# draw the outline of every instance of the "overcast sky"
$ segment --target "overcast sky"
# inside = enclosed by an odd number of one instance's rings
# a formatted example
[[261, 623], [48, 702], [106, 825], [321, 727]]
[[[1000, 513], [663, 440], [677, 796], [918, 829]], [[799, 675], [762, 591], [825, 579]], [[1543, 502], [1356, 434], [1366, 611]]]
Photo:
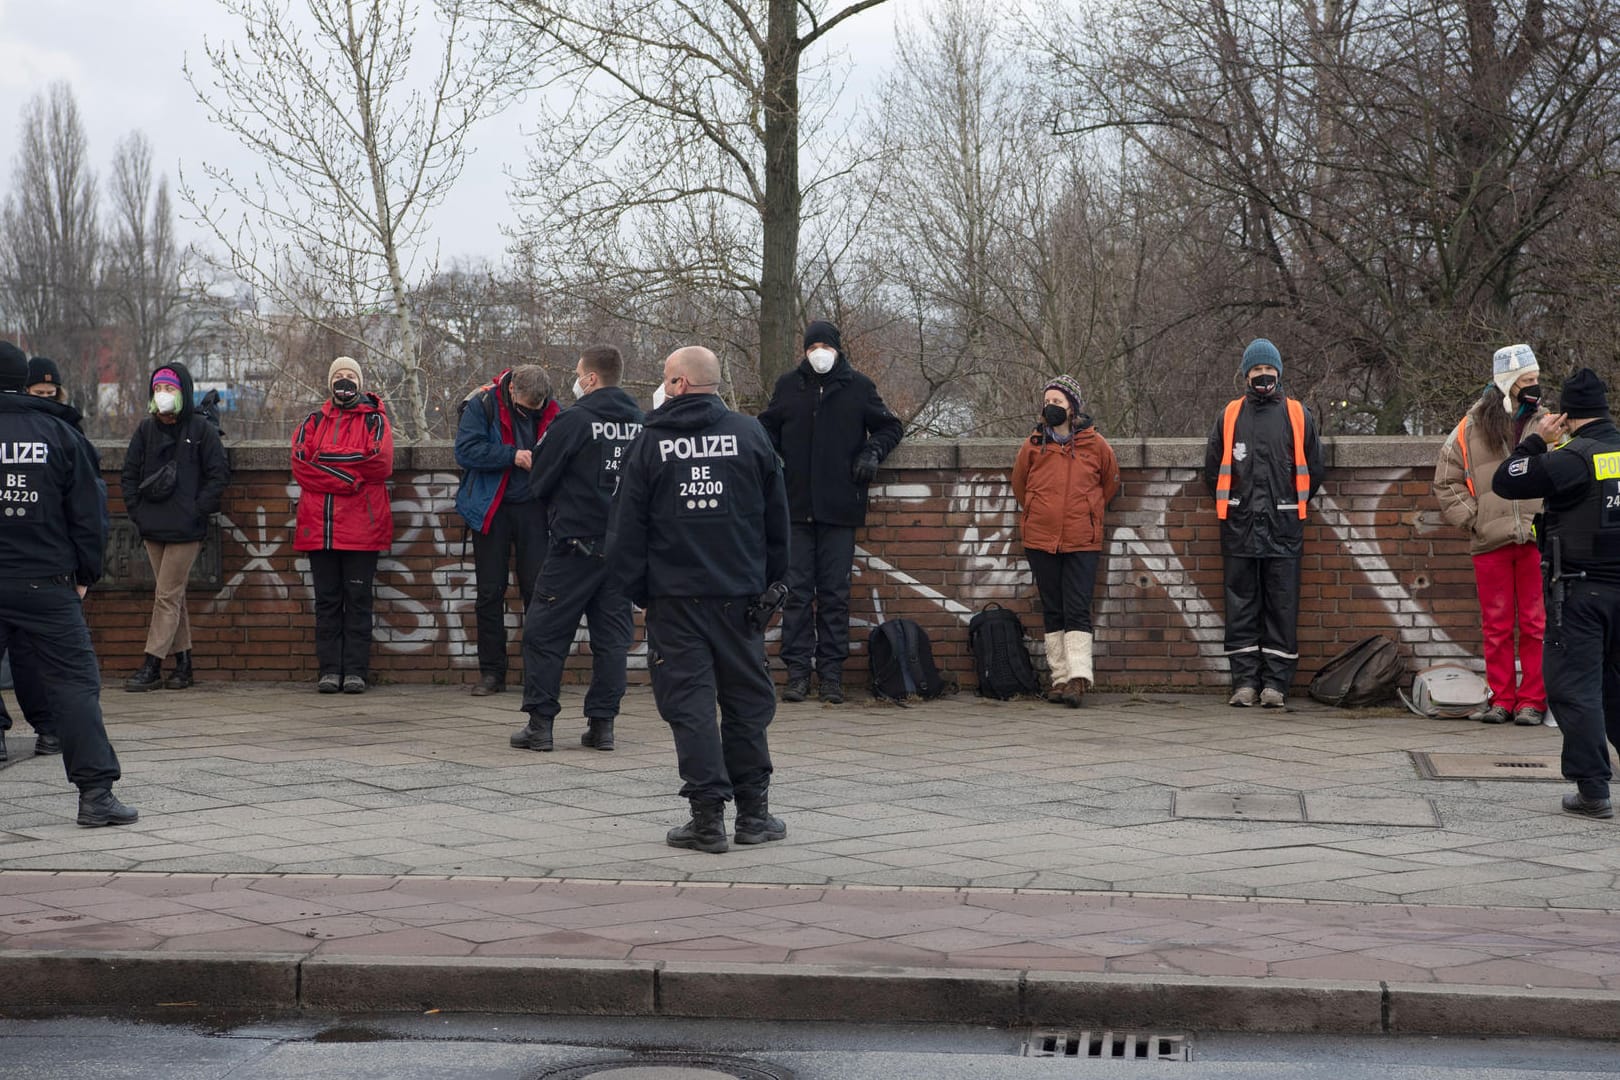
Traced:
[[[0, 0], [0, 185], [8, 189], [16, 153], [19, 112], [30, 97], [55, 80], [67, 80], [74, 88], [98, 175], [107, 173], [117, 140], [134, 128], [146, 132], [156, 160], [176, 190], [182, 166], [191, 177], [201, 161], [219, 162], [249, 172], [253, 161], [230, 137], [209, 126], [180, 68], [187, 57], [201, 67], [203, 40], [223, 41], [240, 35], [236, 23], [212, 0]], [[474, 255], [498, 257], [505, 246], [499, 228], [512, 220], [503, 166], [524, 161], [521, 113], [514, 111], [491, 119], [472, 141], [477, 148], [452, 195], [436, 216], [434, 231], [443, 259]], [[881, 79], [892, 54], [896, 22], [922, 9], [927, 0], [892, 0], [835, 30], [832, 47], [846, 50], [852, 69], [846, 94], [852, 106]], [[192, 239], [197, 233], [182, 223], [182, 235]]]

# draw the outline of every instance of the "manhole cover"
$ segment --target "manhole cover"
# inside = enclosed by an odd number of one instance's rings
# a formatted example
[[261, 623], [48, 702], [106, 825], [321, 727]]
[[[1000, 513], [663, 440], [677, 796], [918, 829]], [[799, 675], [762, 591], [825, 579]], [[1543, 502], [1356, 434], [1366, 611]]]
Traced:
[[778, 1066], [768, 1066], [733, 1057], [675, 1052], [648, 1052], [634, 1057], [569, 1066], [541, 1073], [535, 1080], [666, 1080], [792, 1080], [792, 1073]]
[[1037, 1031], [1031, 1033], [1024, 1046], [1023, 1056], [1030, 1057], [1112, 1060], [1190, 1061], [1190, 1044], [1186, 1034], [1149, 1033], [1122, 1031], [1090, 1031], [1068, 1032]]
[[1529, 755], [1410, 752], [1420, 775], [1425, 779], [1442, 780], [1550, 781], [1563, 782], [1558, 755]]

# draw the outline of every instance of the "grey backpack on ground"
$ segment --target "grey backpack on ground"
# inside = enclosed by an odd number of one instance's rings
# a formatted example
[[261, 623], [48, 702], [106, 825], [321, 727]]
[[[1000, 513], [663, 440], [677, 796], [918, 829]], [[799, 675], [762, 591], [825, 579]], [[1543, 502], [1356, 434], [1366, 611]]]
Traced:
[[1401, 699], [1412, 712], [1421, 717], [1433, 719], [1465, 719], [1489, 704], [1489, 687], [1483, 675], [1459, 664], [1441, 664], [1422, 669], [1414, 677], [1410, 696], [1402, 692]]

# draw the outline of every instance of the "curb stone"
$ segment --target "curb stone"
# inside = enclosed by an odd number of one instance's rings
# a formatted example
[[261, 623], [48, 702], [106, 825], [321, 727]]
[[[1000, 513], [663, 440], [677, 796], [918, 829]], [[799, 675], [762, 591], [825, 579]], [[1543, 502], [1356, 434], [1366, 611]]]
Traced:
[[1360, 1035], [1376, 1034], [1493, 1035], [1620, 1039], [1620, 991], [1050, 972], [991, 969], [951, 969], [478, 957], [419, 958], [31, 950], [0, 950], [0, 1007], [61, 1015], [186, 1005], [208, 1008], [306, 1009], [328, 1013], [444, 1011], [542, 1015], [649, 1016], [750, 1020], [812, 1020], [856, 1023], [925, 1022], [1020, 1027], [1104, 1026], [1188, 1031]]

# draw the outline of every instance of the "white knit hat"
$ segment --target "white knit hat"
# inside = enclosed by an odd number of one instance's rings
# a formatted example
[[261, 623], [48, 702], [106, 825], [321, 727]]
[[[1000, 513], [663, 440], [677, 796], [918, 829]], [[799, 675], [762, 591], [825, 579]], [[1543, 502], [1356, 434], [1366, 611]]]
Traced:
[[1539, 364], [1529, 344], [1516, 344], [1496, 350], [1493, 359], [1493, 381], [1504, 397], [1504, 408], [1511, 413], [1515, 407], [1511, 391], [1514, 384], [1525, 372], [1539, 372]]

